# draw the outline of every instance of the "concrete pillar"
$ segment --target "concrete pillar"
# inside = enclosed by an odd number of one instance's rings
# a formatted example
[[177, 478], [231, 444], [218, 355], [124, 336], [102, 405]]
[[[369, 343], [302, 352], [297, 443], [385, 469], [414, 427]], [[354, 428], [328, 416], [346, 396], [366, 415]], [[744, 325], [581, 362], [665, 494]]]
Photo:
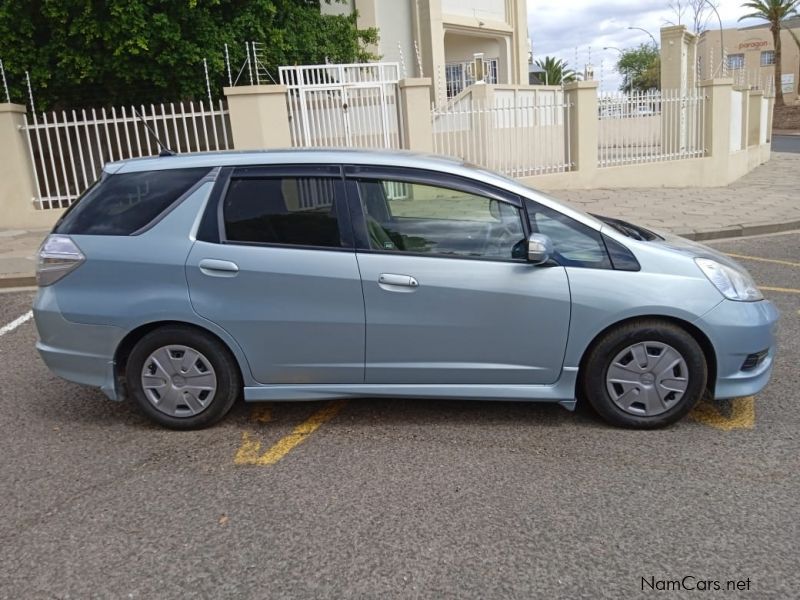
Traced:
[[[445, 72], [444, 27], [442, 15], [441, 0], [418, 0], [413, 4], [414, 27], [416, 36], [420, 49], [423, 73], [418, 75], [427, 77], [432, 80], [431, 93], [431, 99], [438, 104], [443, 104], [446, 100], [446, 85]], [[416, 57], [411, 57], [412, 62], [416, 65]]]
[[661, 90], [679, 90], [684, 91], [695, 84], [696, 78], [696, 51], [697, 37], [686, 30], [686, 25], [661, 28]]
[[763, 90], [749, 90], [748, 131], [748, 147], [759, 145], [760, 141], [762, 109], [762, 99], [764, 94]]
[[746, 88], [733, 88], [742, 93], [742, 111], [740, 127], [741, 127], [741, 141], [740, 150], [748, 148], [749, 143], [748, 139], [749, 129], [749, 123], [750, 99], [749, 90]]
[[63, 211], [59, 210], [38, 210], [33, 202], [36, 197], [35, 177], [25, 133], [21, 128], [24, 124], [25, 106], [3, 102], [0, 106], [0, 179], [0, 229], [17, 229], [51, 227]]
[[224, 92], [227, 98], [234, 146], [235, 150], [246, 150], [292, 147], [287, 104], [287, 87], [280, 85], [256, 85], [252, 86], [224, 87]]
[[581, 179], [589, 180], [597, 169], [598, 163], [598, 114], [597, 81], [577, 81], [564, 85], [565, 101], [571, 105], [569, 109], [569, 137], [570, 159], [574, 166], [574, 170], [581, 171]]
[[[359, 29], [376, 28], [380, 31], [380, 25], [378, 22], [378, 4], [381, 0], [358, 0], [351, 3], [352, 7], [357, 13], [357, 25]], [[370, 44], [366, 46], [365, 50], [379, 56], [381, 53], [379, 45], [381, 40], [379, 40], [379, 44]], [[337, 2], [332, 2], [327, 6], [335, 6]], [[321, 7], [325, 5], [325, 2], [320, 2]]]
[[768, 108], [767, 131], [767, 142], [771, 144], [773, 132], [773, 123], [774, 115], [775, 99], [771, 96], [768, 101]]
[[707, 150], [707, 156], [711, 158], [712, 165], [711, 169], [716, 181], [711, 185], [722, 185], [727, 183], [727, 175], [730, 159], [731, 106], [732, 102], [733, 80], [728, 78], [720, 78], [703, 81], [699, 85], [707, 97], [705, 109], [705, 143]]
[[399, 86], [400, 115], [402, 131], [402, 142], [405, 149], [420, 152], [433, 153], [433, 139], [431, 105], [431, 78], [408, 78], [400, 81]]
[[[509, 83], [521, 85], [529, 85], [528, 70], [528, 55], [529, 51], [528, 38], [528, 26], [527, 3], [525, 0], [513, 0], [509, 3], [512, 14], [512, 18], [511, 22], [514, 32], [513, 36], [512, 61], [513, 65], [510, 70], [511, 76], [509, 79]], [[578, 65], [575, 65], [574, 69], [578, 69]]]

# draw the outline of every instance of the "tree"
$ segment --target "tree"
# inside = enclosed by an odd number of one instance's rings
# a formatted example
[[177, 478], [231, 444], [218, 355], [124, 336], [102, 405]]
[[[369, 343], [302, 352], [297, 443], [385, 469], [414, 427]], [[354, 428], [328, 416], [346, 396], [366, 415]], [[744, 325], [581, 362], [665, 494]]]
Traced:
[[797, 9], [800, 5], [800, 0], [752, 0], [743, 4], [744, 8], [752, 9], [754, 11], [741, 17], [739, 21], [750, 18], [762, 19], [769, 22], [774, 44], [774, 73], [776, 96], [776, 104], [785, 105], [781, 83], [782, 63], [781, 40], [780, 32], [783, 20], [797, 13]]
[[377, 41], [377, 29], [358, 29], [355, 14], [342, 16], [322, 15], [317, 0], [5, 0], [0, 5], [0, 57], [4, 60], [14, 100], [27, 98], [24, 81], [24, 70], [30, 72], [37, 110], [118, 104], [131, 104], [206, 98], [206, 92], [202, 61], [207, 58], [213, 79], [212, 92], [218, 95], [225, 81], [224, 43], [240, 53], [237, 61], [244, 61], [244, 43], [250, 41], [263, 42], [265, 51], [264, 64], [274, 74], [280, 65], [325, 62], [360, 62], [374, 57], [365, 48]]
[[534, 63], [541, 68], [544, 72], [541, 76], [547, 85], [559, 85], [577, 80], [578, 76], [574, 70], [568, 68], [566, 61], [551, 56], [547, 56], [542, 60], [538, 60]]
[[[787, 29], [788, 32], [797, 46], [800, 52], [800, 38], [792, 29], [788, 28]], [[797, 82], [795, 83], [800, 87], [800, 66], [798, 70]]]
[[707, 29], [708, 22], [715, 10], [719, 9], [719, 2], [711, 0], [673, 0], [668, 3], [669, 8], [675, 13], [675, 21], [667, 20], [667, 23], [671, 25], [679, 25], [683, 23], [684, 15], [687, 15], [691, 32], [698, 35]]
[[618, 72], [624, 77], [620, 87], [620, 91], [647, 91], [653, 89], [660, 89], [660, 51], [651, 44], [641, 44], [638, 48], [623, 50], [616, 66]]

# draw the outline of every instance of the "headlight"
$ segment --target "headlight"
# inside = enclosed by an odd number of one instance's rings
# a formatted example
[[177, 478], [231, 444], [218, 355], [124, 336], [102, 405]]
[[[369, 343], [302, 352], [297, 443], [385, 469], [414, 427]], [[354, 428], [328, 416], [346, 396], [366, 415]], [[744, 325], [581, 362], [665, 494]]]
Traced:
[[729, 267], [711, 259], [703, 258], [695, 258], [695, 262], [705, 275], [726, 298], [738, 301], [755, 301], [762, 300], [763, 296], [752, 279], [746, 271]]

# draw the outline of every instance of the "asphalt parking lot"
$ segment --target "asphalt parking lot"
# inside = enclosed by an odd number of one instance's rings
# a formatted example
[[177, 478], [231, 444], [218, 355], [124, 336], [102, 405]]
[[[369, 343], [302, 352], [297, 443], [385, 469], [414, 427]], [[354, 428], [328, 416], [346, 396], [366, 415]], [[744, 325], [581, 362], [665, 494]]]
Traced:
[[[798, 390], [800, 376], [800, 233], [794, 233], [712, 243], [715, 247], [738, 256], [782, 313], [779, 354], [771, 384], [757, 397], [697, 408], [690, 418], [664, 431], [636, 432], [609, 428], [585, 409], [572, 414], [556, 406], [490, 402], [359, 400], [336, 403], [239, 405], [220, 426], [200, 432], [173, 433], [152, 425], [130, 404], [108, 402], [100, 392], [61, 381], [48, 372], [34, 350], [35, 329], [31, 320], [0, 333], [0, 479], [3, 491], [0, 518], [0, 593], [3, 598], [319, 597], [326, 598], [620, 598], [655, 594], [641, 580], [722, 581], [720, 597], [797, 598], [800, 483]], [[29, 311], [33, 291], [0, 293], [0, 329]], [[739, 592], [725, 592], [726, 581], [741, 582]], [[666, 597], [699, 596], [671, 591]]]
[[800, 152], [800, 135], [794, 134], [796, 135], [774, 135], [772, 142], [772, 149], [776, 152], [793, 152], [797, 153]]

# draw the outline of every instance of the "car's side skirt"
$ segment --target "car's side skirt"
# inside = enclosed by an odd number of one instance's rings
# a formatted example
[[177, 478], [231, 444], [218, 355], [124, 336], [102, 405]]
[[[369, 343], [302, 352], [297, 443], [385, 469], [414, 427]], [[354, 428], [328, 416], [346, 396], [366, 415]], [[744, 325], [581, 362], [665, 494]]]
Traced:
[[307, 384], [250, 386], [244, 388], [245, 401], [309, 401], [356, 397], [401, 397], [470, 400], [527, 401], [557, 402], [569, 410], [573, 410], [575, 406], [575, 388], [577, 377], [577, 368], [563, 368], [560, 379], [553, 385], [475, 385], [443, 384]]

